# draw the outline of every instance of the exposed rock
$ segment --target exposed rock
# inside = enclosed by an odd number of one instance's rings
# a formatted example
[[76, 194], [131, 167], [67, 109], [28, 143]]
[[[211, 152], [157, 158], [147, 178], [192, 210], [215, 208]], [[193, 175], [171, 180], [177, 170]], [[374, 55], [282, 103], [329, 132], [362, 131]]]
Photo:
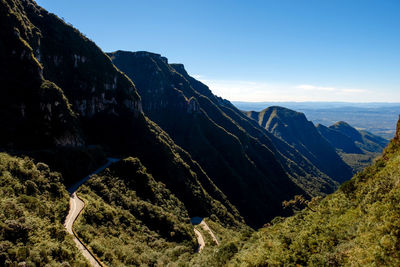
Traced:
[[197, 100], [195, 99], [197, 98], [191, 97], [188, 101], [188, 103], [187, 112], [193, 114], [200, 113], [200, 106]]
[[80, 146], [84, 145], [84, 144], [83, 140], [76, 136], [68, 132], [65, 133], [65, 134], [59, 137], [56, 137], [54, 140], [55, 145], [58, 146], [64, 146], [62, 147], [69, 146], [74, 146], [72, 147]]

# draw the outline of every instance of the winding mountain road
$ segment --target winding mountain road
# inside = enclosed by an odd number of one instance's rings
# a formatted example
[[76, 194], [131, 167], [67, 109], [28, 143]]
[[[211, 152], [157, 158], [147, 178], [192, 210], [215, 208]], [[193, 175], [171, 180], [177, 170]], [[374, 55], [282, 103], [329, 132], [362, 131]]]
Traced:
[[99, 267], [103, 266], [99, 260], [88, 250], [85, 244], [83, 244], [76, 234], [73, 229], [73, 225], [79, 215], [84, 208], [85, 203], [77, 196], [76, 191], [83, 183], [90, 179], [91, 175], [96, 174], [102, 171], [108, 167], [113, 163], [119, 161], [119, 159], [112, 158], [108, 158], [108, 162], [92, 173], [76, 183], [68, 189], [70, 196], [70, 208], [64, 224], [65, 228], [66, 228], [67, 232], [73, 235], [74, 242], [85, 258], [89, 261], [92, 266]]
[[205, 246], [205, 242], [203, 237], [200, 231], [198, 231], [195, 227], [194, 230], [199, 245], [196, 251], [197, 253], [201, 252], [201, 251]]
[[[76, 192], [79, 187], [87, 181], [88, 181], [93, 174], [97, 174], [99, 173], [108, 167], [113, 163], [119, 161], [119, 159], [113, 158], [108, 158], [108, 162], [89, 175], [84, 178], [76, 183], [68, 189], [70, 196], [70, 208], [64, 224], [64, 226], [69, 234], [73, 235], [73, 239], [77, 247], [92, 266], [97, 267], [102, 267], [103, 265], [88, 249], [85, 244], [81, 241], [73, 229], [73, 225], [76, 220], [84, 208], [85, 204], [83, 200], [79, 198]], [[205, 221], [200, 217], [194, 217], [190, 219], [193, 225], [200, 225], [203, 229], [209, 233], [215, 243], [218, 245], [220, 244], [214, 234]], [[200, 231], [195, 228], [194, 227], [194, 231], [198, 241], [199, 245], [197, 252], [200, 253], [204, 248], [206, 244], [203, 236]]]
[[[216, 237], [203, 218], [199, 217], [195, 217], [191, 218], [191, 223], [194, 225], [200, 225], [205, 231], [209, 233], [211, 237], [217, 246], [219, 245], [219, 243]], [[199, 253], [204, 249], [205, 245], [204, 237], [203, 236], [200, 231], [199, 231], [195, 228], [194, 227], [194, 231], [198, 241], [199, 245], [197, 252]]]

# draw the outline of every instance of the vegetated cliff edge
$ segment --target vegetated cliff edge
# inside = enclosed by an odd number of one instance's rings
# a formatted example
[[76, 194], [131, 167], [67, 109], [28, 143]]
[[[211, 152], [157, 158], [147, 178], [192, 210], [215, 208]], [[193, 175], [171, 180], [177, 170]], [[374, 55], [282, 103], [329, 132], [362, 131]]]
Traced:
[[400, 241], [399, 237], [400, 229], [400, 209], [398, 204], [400, 197], [400, 173], [398, 167], [400, 163], [400, 120], [398, 121], [395, 138], [388, 145], [381, 156], [372, 166], [368, 167], [343, 184], [338, 191], [319, 202], [315, 201], [307, 204], [308, 207], [288, 219], [276, 219], [272, 225], [261, 230], [252, 237], [231, 260], [232, 265], [237, 263], [254, 266], [275, 265], [355, 265], [366, 266], [371, 265], [396, 266], [400, 264]]
[[[2, 102], [0, 116], [2, 127], [0, 148], [22, 154], [34, 149], [54, 149], [59, 146], [80, 149], [89, 144], [98, 144], [111, 153], [137, 157], [158, 182], [162, 182], [182, 202], [189, 215], [206, 217], [212, 215], [223, 224], [235, 226], [242, 223], [242, 219], [237, 210], [227, 199], [190, 155], [174, 143], [168, 135], [142, 113], [140, 98], [132, 81], [116, 68], [107, 56], [92, 42], [75, 29], [54, 15], [49, 13], [31, 1], [3, 0], [0, 4], [0, 18], [2, 27], [0, 31], [1, 97]], [[181, 218], [189, 223], [188, 218]]]

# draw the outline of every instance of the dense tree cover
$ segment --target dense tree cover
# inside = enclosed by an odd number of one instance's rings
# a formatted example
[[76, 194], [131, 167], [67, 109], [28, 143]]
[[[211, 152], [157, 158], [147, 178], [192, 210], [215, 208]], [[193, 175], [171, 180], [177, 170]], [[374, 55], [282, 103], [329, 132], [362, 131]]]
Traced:
[[400, 162], [400, 150], [399, 133], [397, 133], [396, 138], [391, 142], [381, 158], [349, 181], [344, 183], [337, 192], [328, 196], [319, 203], [313, 203], [312, 209], [306, 209], [288, 218], [276, 218], [270, 226], [262, 229], [252, 236], [229, 263], [233, 265], [237, 264], [262, 266], [267, 265], [347, 265], [364, 266], [368, 265], [395, 266], [400, 265], [400, 174], [399, 170]]
[[94, 175], [79, 191], [79, 195], [85, 200], [87, 206], [76, 225], [76, 231], [83, 241], [89, 245], [105, 264], [116, 266], [137, 265], [152, 265], [176, 260], [183, 253], [192, 254], [195, 247], [195, 239], [187, 211], [184, 206], [162, 183], [156, 182], [137, 158], [128, 158], [115, 164], [109, 169], [98, 175]]
[[[188, 213], [183, 203], [170, 192], [162, 183], [155, 181], [153, 177], [137, 158], [130, 157], [114, 164], [108, 169], [98, 175], [94, 175], [86, 184], [79, 189], [78, 195], [85, 200], [86, 206], [76, 225], [76, 230], [81, 239], [90, 246], [93, 251], [104, 263], [114, 266], [141, 265], [165, 265], [170, 262], [183, 263], [188, 262], [195, 254], [197, 243]], [[242, 228], [233, 228], [237, 231]]]
[[48, 166], [42, 163], [35, 164], [31, 159], [13, 157], [0, 152], [0, 266], [15, 266], [21, 262], [25, 262], [27, 266], [43, 266], [47, 264], [54, 266], [60, 266], [64, 263], [85, 266], [86, 262], [76, 247], [72, 239], [65, 230], [62, 224], [69, 207], [69, 195], [60, 181], [61, 175], [50, 170]]

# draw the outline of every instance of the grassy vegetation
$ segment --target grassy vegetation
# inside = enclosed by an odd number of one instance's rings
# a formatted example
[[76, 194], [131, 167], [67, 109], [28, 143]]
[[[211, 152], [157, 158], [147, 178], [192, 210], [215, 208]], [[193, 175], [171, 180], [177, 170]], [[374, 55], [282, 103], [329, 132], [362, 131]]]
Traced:
[[226, 264], [233, 255], [237, 253], [239, 248], [243, 246], [248, 238], [250, 237], [253, 232], [252, 228], [247, 227], [239, 228], [229, 228], [225, 227], [218, 223], [208, 218], [204, 219], [216, 237], [220, 245], [217, 246], [207, 231], [204, 231], [202, 227], [196, 226], [197, 229], [202, 233], [204, 238], [205, 238], [206, 246], [201, 253], [194, 255], [188, 264], [190, 266], [221, 266]]
[[69, 206], [69, 196], [61, 182], [61, 174], [50, 171], [47, 165], [40, 163], [35, 164], [31, 159], [13, 157], [0, 152], [0, 266], [15, 266], [21, 262], [25, 262], [27, 266], [43, 266], [47, 264], [54, 266], [60, 266], [66, 263], [82, 266], [87, 266], [86, 262], [65, 230], [62, 224]]
[[113, 266], [162, 266], [172, 263], [184, 266], [204, 266], [205, 261], [212, 264], [215, 259], [215, 253], [220, 260], [227, 258], [217, 251], [234, 241], [243, 242], [243, 235], [250, 236], [251, 230], [244, 226], [225, 227], [221, 222], [206, 219], [222, 246], [216, 246], [208, 232], [199, 227], [206, 241], [206, 247], [200, 254], [196, 254], [197, 243], [188, 212], [184, 204], [169, 191], [163, 183], [157, 182], [139, 160], [131, 157], [114, 164], [108, 169], [98, 175], [94, 175], [78, 192], [79, 196], [85, 200], [86, 206], [82, 214], [75, 224], [76, 231], [81, 238], [105, 264]]
[[276, 218], [271, 226], [262, 229], [253, 235], [250, 239], [230, 261], [230, 265], [249, 265], [253, 266], [276, 265], [303, 265], [320, 266], [327, 265], [380, 266], [396, 266], [400, 264], [400, 174], [399, 170], [400, 162], [400, 155], [399, 142], [395, 139], [389, 146], [382, 157], [372, 166], [368, 167], [349, 181], [344, 183], [337, 192], [325, 198], [319, 203], [314, 203], [311, 209], [306, 209], [288, 218]]
[[194, 253], [196, 246], [196, 241], [186, 208], [162, 183], [156, 182], [137, 158], [128, 158], [115, 164], [109, 169], [91, 178], [88, 183], [81, 188], [78, 193], [85, 201], [87, 205], [76, 225], [76, 230], [78, 234], [92, 249], [101, 259], [104, 263], [114, 266], [139, 265], [163, 265], [169, 262], [177, 261], [181, 258], [187, 258]]
[[359, 154], [347, 153], [337, 152], [346, 163], [347, 164], [352, 167], [352, 168], [355, 173], [360, 172], [365, 168], [369, 166], [373, 163], [374, 159], [380, 156], [381, 155], [380, 153], [376, 153], [370, 152], [365, 151], [364, 154]]

